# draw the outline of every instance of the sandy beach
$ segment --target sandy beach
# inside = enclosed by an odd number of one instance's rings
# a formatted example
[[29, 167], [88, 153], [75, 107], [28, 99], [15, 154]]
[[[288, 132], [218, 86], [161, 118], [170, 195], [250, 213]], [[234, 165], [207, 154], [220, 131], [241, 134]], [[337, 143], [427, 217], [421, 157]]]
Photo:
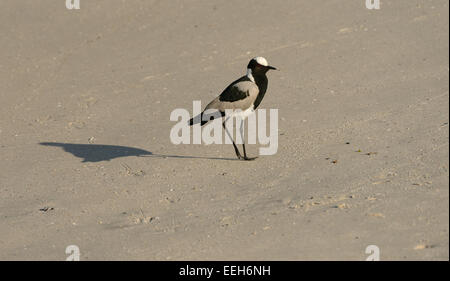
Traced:
[[[380, 9], [367, 10], [364, 1], [286, 1], [112, 0], [80, 1], [80, 9], [68, 10], [62, 0], [1, 0], [0, 5], [0, 159], [0, 260], [67, 260], [66, 247], [77, 245], [82, 260], [367, 260], [366, 246], [375, 245], [380, 249], [380, 260], [449, 260], [449, 2], [445, 0], [382, 0]], [[176, 122], [170, 120], [171, 112], [180, 107], [192, 112], [193, 100], [201, 100], [203, 106], [218, 95], [232, 81], [245, 73], [248, 60], [261, 55], [281, 71], [268, 72], [269, 86], [260, 108], [278, 110], [278, 149], [275, 155], [262, 155], [254, 161], [238, 161], [230, 144], [172, 144], [169, 134]], [[249, 155], [257, 156], [261, 144], [247, 145]]]

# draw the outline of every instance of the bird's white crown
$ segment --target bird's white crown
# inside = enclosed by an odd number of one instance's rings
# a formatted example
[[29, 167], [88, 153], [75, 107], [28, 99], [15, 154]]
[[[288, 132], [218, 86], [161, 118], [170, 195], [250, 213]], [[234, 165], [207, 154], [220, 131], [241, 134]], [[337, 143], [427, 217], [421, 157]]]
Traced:
[[268, 64], [267, 60], [263, 57], [257, 57], [253, 58], [257, 63], [263, 66], [268, 66]]

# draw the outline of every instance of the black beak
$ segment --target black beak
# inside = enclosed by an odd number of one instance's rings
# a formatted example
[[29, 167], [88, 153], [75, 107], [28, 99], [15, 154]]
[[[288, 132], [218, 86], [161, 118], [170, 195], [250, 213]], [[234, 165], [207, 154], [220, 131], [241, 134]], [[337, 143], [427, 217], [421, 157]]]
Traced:
[[276, 70], [278, 69], [272, 66], [267, 66], [268, 69]]

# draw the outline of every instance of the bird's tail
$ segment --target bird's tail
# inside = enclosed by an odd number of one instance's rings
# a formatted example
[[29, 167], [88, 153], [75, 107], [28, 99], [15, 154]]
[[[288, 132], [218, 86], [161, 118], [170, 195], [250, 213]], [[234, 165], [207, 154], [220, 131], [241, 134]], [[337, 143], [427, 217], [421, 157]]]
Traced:
[[[202, 113], [194, 117], [189, 120], [189, 126], [191, 126], [195, 124], [199, 124], [202, 126], [209, 122], [209, 121], [213, 120], [217, 117], [222, 117], [226, 114], [223, 112], [219, 112], [215, 114], [205, 113], [205, 111], [202, 112]], [[206, 116], [205, 121], [204, 119], [204, 115]]]
[[201, 125], [202, 126], [206, 124], [209, 120], [202, 120], [203, 116], [203, 111], [202, 113], [194, 117], [189, 120], [189, 126], [193, 126], [192, 125], [200, 123]]

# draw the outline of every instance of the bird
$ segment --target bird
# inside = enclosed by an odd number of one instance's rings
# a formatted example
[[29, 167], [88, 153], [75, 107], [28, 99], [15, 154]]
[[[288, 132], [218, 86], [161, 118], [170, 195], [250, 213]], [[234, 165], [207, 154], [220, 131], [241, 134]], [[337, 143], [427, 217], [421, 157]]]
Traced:
[[[251, 59], [247, 66], [247, 73], [243, 76], [233, 82], [217, 97], [206, 106], [202, 113], [189, 120], [189, 126], [200, 123], [202, 126], [215, 118], [205, 112], [208, 110], [212, 110], [219, 111], [221, 117], [225, 117], [225, 110], [240, 110], [239, 113], [241, 117], [241, 130], [244, 119], [248, 116], [259, 106], [266, 92], [268, 85], [268, 80], [266, 73], [270, 70], [277, 70], [277, 68], [270, 66], [265, 58], [259, 56]], [[226, 118], [222, 124], [222, 125], [232, 141], [237, 158], [241, 160], [253, 160], [258, 157], [248, 157], [246, 153], [245, 144], [245, 140], [243, 140], [243, 152], [244, 156], [241, 155], [239, 150], [231, 136], [228, 132], [225, 124], [227, 120]]]

